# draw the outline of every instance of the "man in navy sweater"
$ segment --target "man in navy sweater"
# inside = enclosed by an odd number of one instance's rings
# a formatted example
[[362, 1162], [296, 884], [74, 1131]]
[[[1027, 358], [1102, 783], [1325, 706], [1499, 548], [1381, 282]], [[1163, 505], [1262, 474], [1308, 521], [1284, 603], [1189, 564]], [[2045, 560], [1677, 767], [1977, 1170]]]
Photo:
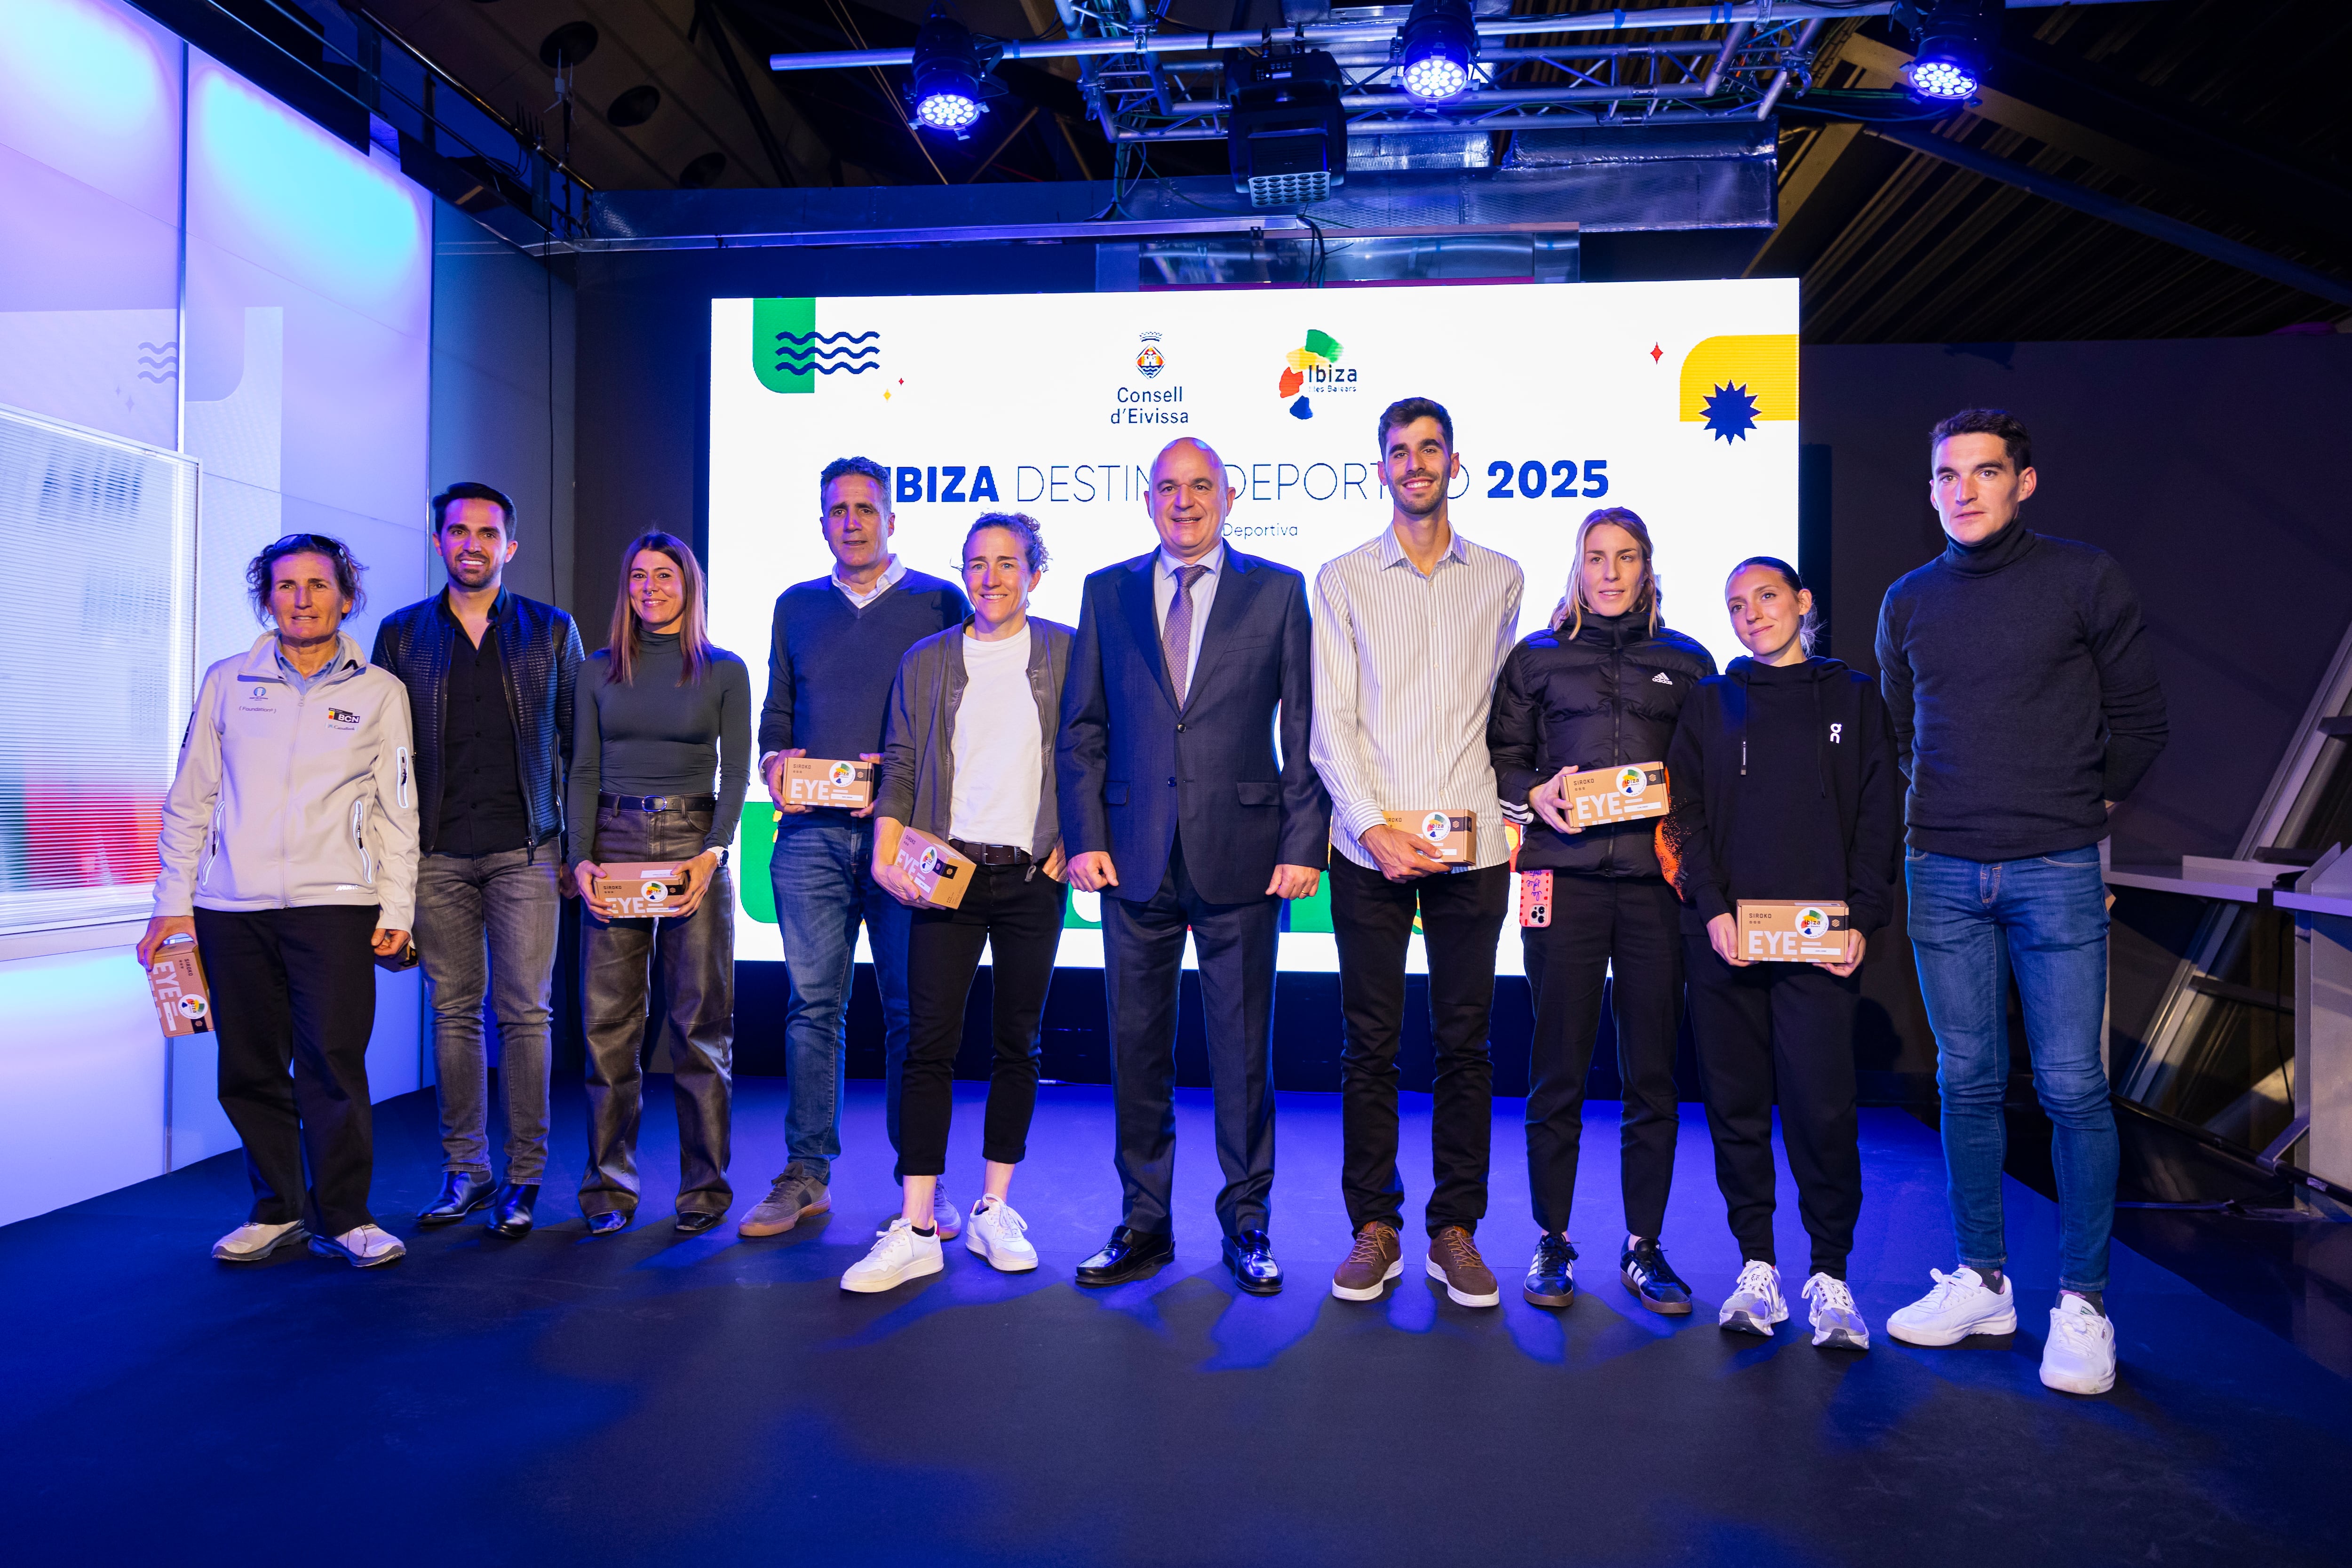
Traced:
[[2026, 428], [2005, 410], [1955, 414], [1931, 432], [1931, 495], [1949, 542], [1943, 555], [1898, 580], [1885, 595], [1876, 647], [1901, 769], [1908, 779], [1906, 874], [1909, 931], [1938, 1055], [1943, 1139], [1960, 1268], [1888, 1321], [1894, 1337], [1916, 1345], [1950, 1345], [1976, 1333], [2011, 1333], [2017, 1323], [2001, 1228], [2007, 984], [2012, 972], [2022, 1001], [2037, 1095], [2052, 1122], [2061, 1224], [2059, 1292], [2040, 1373], [2046, 1386], [2078, 1394], [2104, 1394], [2116, 1379], [2115, 1335], [2103, 1304], [2119, 1152], [2101, 1050], [2107, 962], [2107, 921], [2100, 851], [2109, 811], [2139, 782], [2164, 745], [2168, 722], [2137, 595], [2112, 558], [2090, 546], [2033, 533], [2018, 516], [2037, 485]]
[[[782, 776], [786, 759], [797, 755], [879, 761], [889, 694], [900, 659], [911, 645], [963, 621], [971, 606], [955, 584], [908, 569], [888, 548], [894, 530], [889, 468], [863, 457], [830, 462], [820, 478], [823, 533], [837, 564], [831, 575], [793, 585], [778, 597], [773, 618], [769, 683], [759, 730], [761, 772], [779, 813], [770, 874], [789, 973], [787, 1168], [738, 1227], [748, 1237], [788, 1232], [803, 1216], [828, 1211], [830, 1163], [840, 1152], [838, 1086], [845, 1058], [845, 1022], [859, 923], [866, 926], [886, 1017], [887, 1128], [895, 1151], [898, 1143], [898, 1085], [908, 1041], [907, 941], [911, 912], [873, 882], [871, 810], [785, 805]], [[941, 1235], [960, 1230], [960, 1212], [942, 1189], [936, 1197]]]

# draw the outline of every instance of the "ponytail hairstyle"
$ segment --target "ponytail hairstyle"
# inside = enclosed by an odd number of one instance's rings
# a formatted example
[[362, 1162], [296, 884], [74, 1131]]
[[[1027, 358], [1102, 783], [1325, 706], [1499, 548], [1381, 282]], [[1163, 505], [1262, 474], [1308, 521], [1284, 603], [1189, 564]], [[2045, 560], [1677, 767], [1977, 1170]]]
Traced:
[[[1760, 567], [1780, 574], [1791, 594], [1805, 594], [1808, 589], [1796, 569], [1781, 559], [1765, 555], [1748, 557], [1737, 564], [1726, 579], [1727, 585], [1742, 572], [1751, 567]], [[1812, 654], [1819, 632], [1819, 609], [1817, 602], [1804, 612], [1799, 628], [1800, 649], [1809, 657]]]
[[1580, 593], [1581, 567], [1587, 537], [1593, 528], [1603, 523], [1613, 524], [1626, 531], [1640, 546], [1643, 577], [1629, 614], [1646, 611], [1648, 631], [1654, 637], [1662, 623], [1662, 588], [1654, 569], [1653, 542], [1647, 526], [1633, 510], [1621, 506], [1592, 510], [1579, 526], [1571, 567], [1565, 593], [1551, 616], [1550, 628], [1559, 632], [1565, 624], [1567, 637], [1573, 637], [1580, 631], [1585, 606]]
[[1051, 557], [1043, 542], [1040, 526], [1034, 519], [1025, 513], [992, 511], [982, 515], [968, 530], [964, 542], [964, 559], [968, 559], [971, 538], [986, 528], [1001, 528], [1013, 534], [1019, 543], [1026, 568], [1033, 577], [1045, 572]]
[[699, 684], [711, 663], [711, 647], [707, 635], [706, 587], [703, 574], [691, 548], [674, 535], [656, 529], [632, 540], [623, 553], [618, 593], [610, 625], [607, 647], [613, 679], [622, 685], [632, 684], [641, 648], [642, 622], [629, 594], [629, 576], [639, 553], [653, 551], [667, 557], [677, 566], [685, 608], [679, 632], [684, 668], [679, 685]]

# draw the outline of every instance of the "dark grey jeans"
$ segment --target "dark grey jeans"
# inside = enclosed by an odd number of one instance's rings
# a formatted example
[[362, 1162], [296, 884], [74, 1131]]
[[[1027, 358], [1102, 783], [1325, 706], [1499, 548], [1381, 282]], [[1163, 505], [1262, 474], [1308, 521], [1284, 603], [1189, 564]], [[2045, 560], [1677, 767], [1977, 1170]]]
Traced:
[[506, 1114], [506, 1180], [520, 1184], [540, 1184], [545, 1169], [549, 1109], [551, 973], [560, 919], [560, 847], [551, 841], [534, 851], [517, 849], [476, 857], [432, 855], [422, 858], [418, 870], [415, 934], [432, 1003], [437, 1091], [446, 1171], [490, 1175], [487, 1145], [488, 1063], [481, 1014], [486, 994], [490, 995], [500, 1035], [499, 1077]]
[[[590, 1152], [579, 1196], [583, 1214], [635, 1211], [639, 1191], [635, 1152], [643, 1095], [642, 1051], [654, 963], [658, 959], [669, 1016], [680, 1043], [673, 1080], [680, 1141], [681, 1175], [677, 1211], [723, 1213], [732, 1199], [725, 1172], [730, 1162], [735, 890], [730, 870], [722, 868], [694, 914], [684, 919], [601, 921], [583, 910], [582, 957]], [[698, 854], [712, 823], [711, 812], [672, 809], [658, 813], [600, 809], [593, 839], [595, 862], [616, 863], [684, 859]]]

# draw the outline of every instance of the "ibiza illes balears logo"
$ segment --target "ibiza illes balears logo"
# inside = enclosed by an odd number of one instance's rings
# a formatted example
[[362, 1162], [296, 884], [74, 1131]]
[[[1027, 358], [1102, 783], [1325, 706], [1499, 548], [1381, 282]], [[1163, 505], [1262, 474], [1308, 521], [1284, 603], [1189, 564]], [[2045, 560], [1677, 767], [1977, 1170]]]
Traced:
[[1316, 395], [1356, 391], [1357, 369], [1340, 364], [1343, 354], [1342, 344], [1321, 330], [1308, 329], [1302, 346], [1288, 351], [1285, 356], [1285, 367], [1279, 377], [1277, 395], [1290, 401], [1288, 412], [1297, 419], [1313, 418], [1312, 398]]
[[816, 389], [817, 377], [846, 374], [855, 376], [880, 368], [880, 333], [873, 330], [819, 331], [814, 298], [762, 298], [753, 300], [752, 365], [761, 383], [772, 393], [810, 394]]
[[1148, 379], [1158, 377], [1166, 366], [1165, 355], [1160, 346], [1162, 335], [1157, 331], [1146, 331], [1139, 334], [1140, 348], [1135, 357], [1135, 365], [1139, 374]]

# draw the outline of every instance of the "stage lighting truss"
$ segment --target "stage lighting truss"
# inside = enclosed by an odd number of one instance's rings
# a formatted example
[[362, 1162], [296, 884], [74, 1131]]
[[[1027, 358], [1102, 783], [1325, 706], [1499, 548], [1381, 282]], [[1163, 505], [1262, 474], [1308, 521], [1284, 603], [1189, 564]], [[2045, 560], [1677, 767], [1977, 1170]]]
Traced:
[[1250, 195], [1254, 206], [1265, 208], [1298, 206], [1321, 202], [1344, 182], [1347, 154], [1346, 117], [1341, 106], [1344, 80], [1339, 66], [1328, 52], [1276, 46], [1259, 54], [1234, 50], [1225, 60], [1229, 158], [1236, 189]]
[[913, 122], [919, 128], [965, 140], [986, 110], [986, 98], [1003, 92], [1003, 87], [990, 75], [1002, 51], [1000, 44], [976, 37], [941, 0], [918, 34], [909, 64], [910, 73], [906, 95]]
[[1904, 0], [1892, 12], [1893, 20], [1910, 30], [1918, 44], [1908, 74], [1911, 93], [1924, 100], [1958, 105], [1972, 100], [1979, 92], [1998, 38], [2001, 6], [1999, 0]]
[[[1508, 0], [1435, 0], [1351, 9], [1297, 5], [1299, 25], [1274, 30], [1186, 32], [1164, 25], [1165, 5], [1148, 0], [1056, 0], [1063, 37], [974, 43], [976, 56], [938, 56], [985, 85], [996, 59], [1075, 59], [1087, 110], [1114, 143], [1233, 140], [1234, 121], [1224, 61], [1235, 50], [1264, 59], [1278, 49], [1326, 53], [1339, 69], [1339, 110], [1347, 136], [1573, 129], [1767, 118], [1781, 98], [1810, 86], [1814, 42], [1827, 17], [1889, 10], [1895, 0], [1829, 5], [1799, 0], [1745, 0], [1636, 12], [1620, 10], [1510, 16]], [[915, 65], [919, 83], [933, 56], [921, 42], [915, 47], [773, 56], [777, 71]], [[942, 17], [936, 13], [921, 37], [930, 40]]]

